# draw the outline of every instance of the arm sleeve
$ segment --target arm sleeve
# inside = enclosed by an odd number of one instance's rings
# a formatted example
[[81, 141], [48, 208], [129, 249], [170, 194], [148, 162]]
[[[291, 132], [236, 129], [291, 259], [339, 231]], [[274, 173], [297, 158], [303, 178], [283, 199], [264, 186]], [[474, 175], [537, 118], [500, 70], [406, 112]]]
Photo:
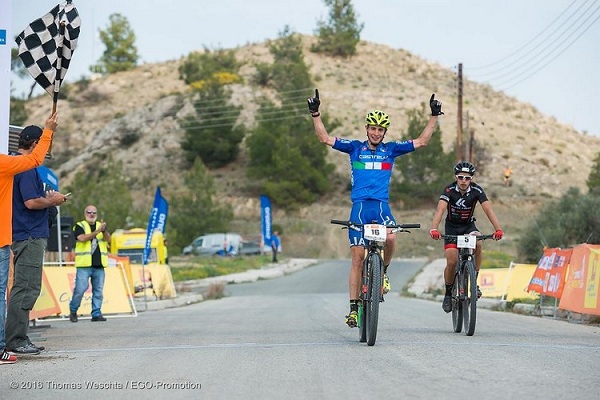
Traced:
[[19, 157], [9, 156], [4, 156], [0, 157], [0, 174], [9, 176], [13, 176], [19, 173], [29, 170], [42, 164], [50, 145], [53, 132], [45, 128], [39, 142], [31, 154], [18, 156]]

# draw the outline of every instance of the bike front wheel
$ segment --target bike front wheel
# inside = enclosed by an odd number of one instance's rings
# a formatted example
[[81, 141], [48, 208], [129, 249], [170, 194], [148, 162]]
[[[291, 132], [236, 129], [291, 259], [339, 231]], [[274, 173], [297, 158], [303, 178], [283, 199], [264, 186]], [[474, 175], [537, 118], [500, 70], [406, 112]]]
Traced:
[[372, 347], [375, 343], [377, 334], [378, 324], [379, 307], [382, 295], [383, 263], [383, 261], [378, 253], [373, 253], [368, 256], [368, 274], [369, 278], [368, 289], [367, 314], [366, 323], [367, 321], [367, 344]]
[[477, 278], [475, 266], [472, 260], [468, 260], [465, 264], [464, 277], [465, 287], [465, 299], [463, 303], [463, 317], [465, 332], [466, 336], [472, 336], [475, 331], [477, 307]]

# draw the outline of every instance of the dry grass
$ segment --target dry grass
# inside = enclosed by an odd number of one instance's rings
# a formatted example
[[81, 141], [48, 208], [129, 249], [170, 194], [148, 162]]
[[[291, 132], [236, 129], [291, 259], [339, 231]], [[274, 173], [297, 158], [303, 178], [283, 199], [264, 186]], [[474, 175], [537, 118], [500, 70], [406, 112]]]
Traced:
[[[160, 185], [167, 199], [184, 191], [181, 170], [182, 151], [179, 144], [184, 134], [176, 121], [190, 111], [190, 105], [181, 102], [181, 95], [187, 91], [177, 72], [180, 60], [157, 64], [146, 64], [133, 71], [115, 74], [89, 82], [86, 86], [73, 85], [68, 99], [59, 103], [60, 124], [52, 146], [60, 165], [50, 165], [57, 171], [62, 185], [68, 185], [76, 173], [110, 154], [117, 161], [123, 161], [136, 206], [145, 207], [152, 203], [154, 185]], [[537, 111], [532, 105], [521, 103], [484, 85], [466, 80], [464, 84], [464, 111], [468, 111], [470, 125], [488, 155], [484, 171], [476, 177], [492, 198], [508, 237], [493, 247], [514, 255], [515, 241], [524, 227], [530, 223], [546, 196], [558, 197], [572, 184], [585, 191], [585, 183], [600, 145], [600, 138], [588, 136]], [[449, 150], [455, 141], [457, 100], [454, 71], [427, 62], [403, 50], [361, 41], [356, 57], [342, 61], [312, 53], [308, 49], [315, 38], [306, 36], [304, 40], [306, 61], [320, 90], [323, 111], [343, 124], [330, 134], [346, 137], [361, 138], [362, 115], [370, 109], [382, 108], [392, 116], [392, 126], [386, 138], [397, 140], [407, 125], [406, 111], [421, 106], [433, 92], [443, 102], [446, 115], [440, 119], [444, 146]], [[274, 222], [282, 226], [284, 255], [302, 257], [348, 257], [346, 234], [327, 224], [330, 218], [342, 218], [348, 214], [350, 203], [345, 188], [349, 178], [346, 155], [330, 150], [328, 159], [336, 165], [336, 189], [317, 203], [292, 214], [274, 210]], [[247, 157], [243, 148], [240, 158], [235, 164], [215, 171], [219, 200], [232, 205], [236, 220], [231, 228], [243, 234], [257, 234], [260, 230], [258, 196], [248, 194], [249, 183], [245, 174]], [[255, 111], [253, 97], [271, 93], [251, 85], [254, 63], [271, 59], [265, 44], [254, 44], [236, 49], [238, 59], [245, 63], [240, 73], [246, 83], [233, 86], [233, 102], [243, 108], [244, 122], [252, 123]], [[426, 236], [429, 228], [398, 238], [398, 256], [431, 256], [441, 254], [441, 249]], [[423, 209], [406, 212], [393, 207], [397, 220], [404, 222], [418, 222], [428, 228], [435, 205], [425, 205]], [[49, 98], [44, 94], [26, 105], [30, 116], [26, 123], [42, 124], [49, 111]], [[119, 126], [134, 127], [141, 137], [127, 149], [120, 147], [122, 133]], [[513, 170], [514, 187], [505, 189], [500, 183], [502, 171], [508, 163]], [[483, 216], [481, 230], [487, 226]], [[370, 61], [376, 55], [377, 65]]]

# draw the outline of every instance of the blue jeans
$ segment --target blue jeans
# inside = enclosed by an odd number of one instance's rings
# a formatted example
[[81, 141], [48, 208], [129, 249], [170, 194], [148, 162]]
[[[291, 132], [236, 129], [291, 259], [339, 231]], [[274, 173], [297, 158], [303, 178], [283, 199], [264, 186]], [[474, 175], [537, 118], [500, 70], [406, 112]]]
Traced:
[[10, 261], [10, 245], [5, 245], [7, 246], [0, 247], [0, 351], [4, 350], [5, 346], [5, 332], [6, 310], [6, 294], [8, 282], [9, 269]]
[[88, 281], [91, 280], [92, 290], [91, 314], [93, 318], [101, 315], [101, 309], [103, 298], [103, 289], [105, 278], [105, 273], [104, 268], [88, 267], [76, 267], [76, 280], [73, 295], [70, 304], [70, 313], [77, 313], [78, 308], [79, 308], [84, 294], [88, 287]]

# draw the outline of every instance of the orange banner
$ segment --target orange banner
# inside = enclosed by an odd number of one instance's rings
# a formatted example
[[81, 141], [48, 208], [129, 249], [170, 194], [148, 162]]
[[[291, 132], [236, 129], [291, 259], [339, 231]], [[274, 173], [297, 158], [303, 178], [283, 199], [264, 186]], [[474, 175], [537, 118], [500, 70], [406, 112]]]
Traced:
[[[104, 285], [102, 310], [103, 314], [133, 313], [133, 309], [130, 301], [130, 297], [127, 292], [127, 287], [123, 281], [123, 275], [120, 268], [112, 267], [105, 268], [105, 283]], [[61, 315], [68, 316], [70, 312], [69, 305], [72, 295], [75, 283], [76, 271], [75, 267], [45, 267], [44, 268], [51, 286], [56, 293]], [[89, 286], [83, 297], [78, 313], [81, 315], [90, 314], [91, 310], [92, 288]]]
[[118, 267], [123, 268], [124, 273], [125, 277], [124, 283], [127, 285], [126, 290], [131, 293], [134, 293], [134, 289], [131, 269], [130, 264], [130, 260], [128, 256], [117, 256], [112, 254], [108, 254], [109, 267]]
[[600, 245], [581, 244], [573, 248], [571, 258], [562, 296], [560, 300], [559, 308], [568, 310], [584, 314], [600, 315], [600, 298], [599, 294], [600, 278]]
[[554, 248], [550, 249], [545, 249], [543, 255], [538, 262], [537, 267], [532, 277], [528, 287], [528, 291], [534, 291], [543, 295], [560, 299], [563, 291], [567, 268], [570, 260], [573, 249], [565, 249]]
[[59, 304], [50, 285], [44, 269], [42, 267], [42, 285], [40, 294], [35, 303], [33, 308], [30, 313], [30, 320], [47, 317], [53, 315], [59, 315], [61, 311]]

